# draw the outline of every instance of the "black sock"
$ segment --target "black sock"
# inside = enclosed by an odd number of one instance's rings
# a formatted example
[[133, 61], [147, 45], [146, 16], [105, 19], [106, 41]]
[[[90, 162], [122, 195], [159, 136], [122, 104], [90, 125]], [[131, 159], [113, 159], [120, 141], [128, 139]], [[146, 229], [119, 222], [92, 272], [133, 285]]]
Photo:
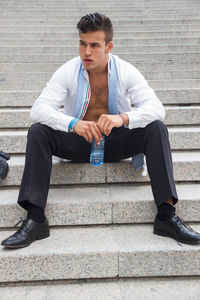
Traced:
[[158, 208], [158, 212], [157, 216], [159, 220], [164, 221], [166, 221], [172, 218], [175, 214], [175, 212], [176, 208], [170, 204], [165, 202], [166, 203], [161, 204]]
[[28, 203], [28, 213], [27, 217], [33, 220], [38, 223], [44, 223], [45, 219], [44, 210], [38, 206], [31, 204], [33, 203]]

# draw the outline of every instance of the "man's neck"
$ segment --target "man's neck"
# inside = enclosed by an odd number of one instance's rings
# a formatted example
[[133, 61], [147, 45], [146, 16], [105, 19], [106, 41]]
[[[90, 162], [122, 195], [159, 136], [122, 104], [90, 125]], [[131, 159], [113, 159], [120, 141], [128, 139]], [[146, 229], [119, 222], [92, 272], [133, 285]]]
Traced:
[[92, 77], [102, 76], [107, 74], [108, 70], [108, 59], [109, 59], [108, 57], [105, 63], [101, 68], [101, 69], [96, 70], [92, 70], [88, 71], [89, 76]]

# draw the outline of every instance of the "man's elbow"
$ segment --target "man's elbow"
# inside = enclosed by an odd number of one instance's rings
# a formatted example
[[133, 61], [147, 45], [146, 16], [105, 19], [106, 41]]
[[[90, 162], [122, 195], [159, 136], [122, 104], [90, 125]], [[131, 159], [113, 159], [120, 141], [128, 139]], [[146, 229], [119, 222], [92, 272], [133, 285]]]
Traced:
[[35, 105], [33, 105], [30, 111], [30, 118], [33, 122], [37, 122], [37, 117], [36, 108], [33, 106]]
[[159, 113], [160, 117], [160, 120], [163, 121], [165, 120], [166, 114], [164, 107], [163, 105], [162, 108], [160, 110], [160, 115]]

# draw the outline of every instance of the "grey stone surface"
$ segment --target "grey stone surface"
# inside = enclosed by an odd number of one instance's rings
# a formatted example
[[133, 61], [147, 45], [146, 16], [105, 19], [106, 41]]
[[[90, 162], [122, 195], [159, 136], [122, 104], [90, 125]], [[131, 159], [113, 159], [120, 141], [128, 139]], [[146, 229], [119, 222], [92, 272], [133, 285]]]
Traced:
[[[163, 14], [159, 13], [159, 14], [155, 13], [151, 13], [147, 10], [146, 12], [142, 14], [142, 18], [146, 20], [158, 19], [156, 20], [164, 19], [171, 20], [183, 18], [186, 20], [191, 19], [198, 19], [199, 17], [199, 13], [197, 12], [188, 15], [188, 14], [182, 15], [184, 14], [177, 13], [173, 11], [173, 14], [167, 14], [167, 16], [166, 17], [166, 12]], [[88, 8], [84, 12], [83, 10], [81, 14], [75, 16], [75, 14], [68, 15], [66, 19], [66, 16], [58, 16], [54, 14], [53, 15], [49, 15], [45, 13], [43, 13], [43, 15], [28, 14], [30, 15], [24, 14], [23, 15], [23, 19], [24, 21], [29, 20], [31, 21], [41, 19], [44, 21], [49, 20], [54, 20], [56, 19], [60, 21], [61, 20], [74, 20], [76, 16], [77, 22], [81, 16], [88, 12]], [[133, 15], [135, 20], [139, 19], [140, 21], [141, 17], [141, 14], [134, 15], [131, 11], [131, 16], [127, 15], [127, 11], [125, 17], [124, 14], [118, 14], [114, 16], [119, 20], [133, 20]], [[10, 14], [9, 16], [9, 20], [21, 20], [22, 16], [18, 14], [14, 13], [16, 14]], [[1, 15], [1, 21], [8, 20], [8, 15]], [[109, 14], [110, 18], [115, 19], [113, 18], [113, 14]]]
[[[141, 17], [141, 19], [131, 19], [125, 20], [113, 19], [112, 23], [113, 23], [114, 26], [119, 25], [170, 25], [174, 24], [176, 25], [180, 24], [193, 25], [200, 25], [200, 21], [197, 17], [197, 19], [183, 19], [185, 18], [169, 20], [167, 18], [163, 19], [156, 19], [148, 20]], [[60, 20], [56, 19], [52, 20], [45, 20], [45, 24], [42, 20], [32, 20], [28, 21], [21, 19], [17, 19], [15, 20], [0, 20], [0, 25], [3, 26], [7, 26], [7, 27], [16, 25], [17, 26], [42, 26], [52, 26], [52, 24], [55, 26], [68, 26], [73, 25], [74, 27], [77, 23], [73, 20], [64, 19]], [[123, 8], [127, 7], [124, 2], [123, 4]], [[116, 8], [117, 4], [115, 1], [115, 6]]]
[[[141, 232], [141, 225], [134, 225], [134, 232], [132, 226], [127, 227], [125, 232], [124, 228], [120, 227], [116, 234], [116, 243], [120, 246], [119, 261], [119, 277], [159, 276], [196, 275], [200, 275], [200, 245], [185, 245], [182, 247], [174, 240], [173, 245], [171, 238], [162, 237], [154, 235], [149, 240], [149, 236], [153, 230], [147, 225], [142, 225], [144, 230]], [[199, 232], [199, 225], [194, 225], [193, 229]]]
[[[65, 161], [58, 163], [55, 159], [53, 162], [50, 184], [54, 185], [71, 184], [99, 183], [138, 182], [149, 182], [149, 176], [141, 176], [142, 169], [136, 172], [133, 169], [131, 165], [131, 157], [130, 159], [126, 159], [119, 162], [109, 163], [105, 163], [100, 167], [94, 167], [87, 163], [73, 163], [70, 161]], [[175, 152], [172, 151], [172, 155], [174, 170], [174, 177], [176, 181], [187, 181], [188, 179], [191, 181], [198, 181], [200, 176], [200, 152], [198, 151], [183, 152], [179, 151]], [[24, 167], [25, 156], [11, 156], [9, 163], [9, 169], [10, 169], [6, 178], [0, 182], [1, 186], [20, 185]], [[66, 174], [71, 174], [70, 176], [66, 176]]]
[[[200, 171], [200, 166], [198, 162], [200, 158], [200, 152], [183, 152], [179, 151], [173, 152], [172, 150], [172, 156], [174, 172], [174, 177], [176, 181], [184, 181], [189, 179], [191, 181], [195, 180], [199, 181]], [[120, 163], [106, 163], [107, 181], [108, 183], [115, 182], [146, 182], [148, 176], [141, 177], [142, 170], [139, 170], [138, 173], [133, 172], [132, 167], [130, 163], [130, 158]]]
[[[155, 89], [156, 94], [162, 102], [164, 104], [185, 104], [190, 105], [199, 103], [199, 98], [200, 90], [199, 88], [197, 89]], [[37, 91], [0, 91], [0, 107], [30, 107], [39, 95], [40, 95], [41, 91], [35, 92]]]
[[[64, 187], [50, 188], [45, 210], [45, 214], [49, 221], [50, 226], [77, 225], [108, 224], [133, 223], [153, 223], [157, 211], [150, 185], [139, 186], [134, 184], [124, 185], [120, 184], [114, 185], [93, 186], [73, 187]], [[176, 213], [182, 217], [186, 221], [200, 222], [200, 184], [181, 184], [177, 183], [176, 187], [179, 201], [176, 205]], [[20, 217], [26, 218], [26, 211], [17, 204], [19, 189], [13, 188], [0, 190], [0, 227], [13, 227], [18, 221]]]
[[[133, 223], [153, 223], [157, 211], [150, 185], [139, 186], [134, 184], [124, 185], [120, 184], [114, 185], [93, 186], [73, 187], [64, 187], [50, 188], [45, 212], [51, 226], [76, 225], [108, 224]], [[200, 184], [181, 184], [177, 183], [176, 187], [179, 201], [176, 205], [176, 213], [182, 217], [186, 221], [190, 221], [199, 222], [200, 218]], [[26, 211], [17, 204], [19, 189], [13, 188], [8, 188], [0, 191], [0, 210], [1, 212], [0, 227], [12, 227], [16, 224], [20, 217], [26, 218]]]
[[[169, 80], [171, 79], [167, 80], [148, 80], [148, 84], [154, 89], [163, 89], [161, 88], [168, 89], [172, 89], [179, 88], [177, 89], [186, 88], [200, 88], [200, 79], [177, 79]], [[22, 81], [16, 82], [18, 81], [10, 82], [5, 82], [4, 79], [0, 83], [0, 90], [5, 91], [11, 91], [15, 90], [16, 91], [20, 91], [22, 90], [27, 91], [32, 89], [33, 91], [36, 90], [36, 91], [41, 90], [45, 87], [47, 82], [45, 81]]]
[[[188, 150], [195, 150], [195, 149], [199, 150], [200, 148], [199, 139], [200, 141], [200, 128], [196, 127], [171, 128], [169, 127], [168, 129], [171, 148], [173, 150], [179, 150], [183, 149]], [[4, 151], [15, 154], [20, 153], [25, 153], [26, 149], [27, 139], [27, 130], [10, 131], [6, 131], [0, 132], [0, 143], [3, 147]], [[14, 117], [13, 125], [16, 123], [20, 128], [23, 124], [28, 125], [26, 121], [29, 118], [22, 118], [22, 125], [20, 123], [20, 118], [19, 120], [20, 115], [14, 118], [15, 114], [11, 114], [10, 123]], [[30, 125], [34, 122], [30, 122], [29, 126]], [[0, 128], [1, 126], [1, 120], [0, 122]], [[1, 117], [1, 111], [0, 114]], [[9, 123], [8, 126], [9, 128]]]
[[[0, 274], [1, 282], [14, 281], [25, 281], [62, 279], [115, 277], [118, 273], [118, 256], [117, 247], [112, 236], [113, 228], [97, 228], [99, 227], [90, 228], [84, 227], [86, 228], [76, 228], [52, 229], [50, 237], [39, 241], [36, 241], [26, 248], [8, 250], [1, 246], [0, 255], [1, 258], [0, 263]], [[0, 234], [1, 241], [5, 237], [12, 233], [11, 231], [2, 231]]]
[[[147, 25], [139, 24], [141, 25], [123, 24], [125, 25], [119, 24], [121, 25], [115, 25], [115, 30], [118, 31], [124, 30], [129, 31], [144, 32], [159, 31], [157, 32], [164, 31], [183, 31], [187, 30], [194, 31], [198, 31], [200, 28], [200, 24], [194, 25], [190, 25], [178, 24], [174, 25], [170, 24], [162, 25]], [[44, 33], [42, 32], [50, 33], [63, 32], [69, 33], [67, 32], [72, 32], [76, 33], [76, 24], [72, 23], [74, 24], [64, 26], [58, 25], [54, 27], [50, 26], [46, 26], [46, 24], [42, 28], [41, 26], [27, 25], [6, 26], [2, 25], [0, 28], [0, 33], [7, 32], [13, 32], [11, 33], [20, 32], [31, 32], [29, 33], [35, 32]]]
[[[144, 31], [142, 32], [126, 30], [120, 31], [119, 30], [115, 33], [115, 37], [120, 37], [124, 35], [127, 38], [132, 38], [133, 35], [136, 38], [153, 38], [157, 37], [160, 38], [164, 36], [166, 36], [166, 38], [174, 37], [175, 38], [185, 38], [189, 37], [194, 38], [198, 38], [199, 36], [200, 31], [165, 31]], [[0, 32], [0, 38], [20, 38], [24, 39], [35, 38], [41, 38], [39, 39], [45, 38], [50, 39], [54, 37], [55, 39], [59, 38], [78, 38], [78, 36], [77, 32], [71, 32], [63, 33], [65, 32], [48, 33], [44, 33], [32, 32], [31, 34], [27, 32], [18, 32], [14, 33], [10, 32], [6, 33], [4, 32]], [[13, 16], [9, 16], [10, 19]], [[109, 16], [110, 18], [113, 16]], [[1, 55], [0, 58], [2, 58]], [[30, 18], [31, 20], [31, 15]], [[45, 15], [44, 18], [45, 20]]]
[[[102, 224], [107, 224], [112, 223], [112, 202], [109, 196], [108, 188], [104, 186], [100, 187], [96, 186], [92, 187], [88, 186], [78, 187], [69, 187], [63, 188], [50, 188], [47, 204], [45, 211], [45, 213], [49, 221], [50, 225], [56, 226], [65, 225], [79, 225]], [[7, 189], [0, 191], [1, 206], [0, 215], [0, 227], [11, 227], [16, 224], [18, 219], [21, 217], [26, 217], [26, 211], [17, 204], [19, 189]]]
[[[164, 123], [167, 125], [189, 125], [198, 124], [199, 126], [200, 120], [200, 107], [190, 105], [192, 106], [181, 106], [183, 107], [177, 106], [165, 106], [166, 117], [165, 118]], [[175, 127], [174, 130], [176, 130]], [[188, 129], [186, 128], [185, 128], [186, 130]]]
[[[180, 52], [189, 53], [200, 52], [200, 44], [188, 45], [169, 45], [171, 46], [163, 45], [157, 45], [153, 46], [147, 45], [148, 46], [143, 45], [137, 46], [139, 45], [126, 45], [124, 42], [124, 45], [115, 46], [113, 52], [118, 54], [123, 53], [131, 54], [138, 53], [145, 53], [143, 54], [152, 53], [156, 53], [160, 54], [164, 52], [172, 53], [176, 53]], [[8, 55], [28, 55], [32, 54], [36, 55], [41, 54], [53, 54], [57, 55], [59, 54], [63, 55], [67, 54], [74, 55], [79, 55], [77, 45], [73, 46], [68, 46], [64, 45], [60, 46], [57, 45], [53, 47], [47, 46], [40, 47], [34, 46], [35, 47], [25, 46], [18, 47], [12, 46], [0, 46], [0, 53]], [[65, 27], [63, 27], [63, 28], [65, 32]], [[200, 24], [199, 27], [200, 29]]]
[[[177, 71], [170, 70], [168, 71], [161, 70], [159, 71], [152, 71], [150, 72], [146, 71], [142, 71], [142, 73], [146, 80], [162, 80], [167, 79], [165, 80], [178, 79], [198, 79], [200, 76], [200, 71], [198, 70], [193, 70], [189, 71], [185, 70]], [[5, 83], [7, 82], [11, 83], [14, 81], [18, 81], [20, 77], [21, 82], [22, 81], [37, 80], [46, 81], [46, 82], [50, 79], [53, 74], [52, 72], [29, 72], [28, 74], [23, 72], [0, 72], [0, 81], [1, 83]]]
[[[30, 281], [39, 280], [84, 278], [125, 277], [135, 276], [138, 277], [161, 276], [200, 275], [200, 245], [189, 245], [185, 244], [181, 248], [174, 239], [166, 237], [162, 237], [152, 234], [152, 225], [111, 225], [113, 226], [83, 227], [79, 228], [51, 229], [51, 234], [49, 238], [32, 243], [29, 247], [9, 250], [2, 247], [0, 251], [0, 274], [1, 282], [14, 281]], [[0, 231], [0, 240], [4, 239], [14, 231]], [[193, 225], [194, 230], [200, 231], [200, 225]]]
[[[166, 53], [156, 54], [152, 53], [144, 54], [139, 54], [135, 55], [131, 54], [121, 53], [120, 56], [123, 59], [128, 61], [139, 62], [161, 62], [164, 60], [168, 61], [169, 60], [184, 61], [188, 62], [191, 60], [194, 62], [199, 62], [200, 58], [200, 53]], [[45, 62], [47, 63], [56, 62], [61, 64], [68, 60], [73, 58], [75, 56], [73, 55], [67, 55], [69, 54], [61, 55], [49, 55], [51, 54], [44, 55], [46, 54], [40, 55], [31, 55], [33, 54], [27, 55], [9, 55], [4, 54], [6, 55], [0, 55], [0, 62], [5, 63], [14, 62], [18, 63], [27, 62], [31, 62], [38, 63]], [[2, 35], [0, 32], [0, 37], [1, 39]], [[123, 32], [119, 33], [122, 34], [126, 34]], [[132, 34], [136, 34], [131, 32], [130, 37]], [[58, 37], [62, 38], [62, 35]], [[198, 35], [200, 34], [199, 30]], [[42, 35], [41, 38], [43, 38]], [[74, 38], [76, 37], [75, 35]]]
[[36, 99], [40, 95], [41, 91], [22, 91], [18, 92], [14, 91], [0, 91], [0, 106], [3, 107], [30, 107]]
[[[181, 61], [183, 62], [171, 61], [163, 61], [162, 64], [159, 62], [135, 62], [132, 60], [128, 61], [132, 64], [142, 72], [148, 72], [146, 71], [153, 72], [171, 70], [171, 71], [178, 70], [186, 71], [191, 72], [188, 70], [192, 69], [195, 70], [200, 68], [200, 62], [189, 62]], [[59, 63], [57, 62], [50, 62], [47, 64], [42, 62], [37, 64], [30, 62], [12, 63], [14, 62], [5, 63], [1, 63], [1, 72], [6, 72], [13, 73], [13, 68], [17, 73], [22, 72], [28, 72], [28, 74], [31, 72], [50, 72], [53, 76], [53, 73], [63, 64], [67, 62], [65, 61]], [[51, 39], [48, 41], [54, 42], [54, 45], [58, 41], [63, 42], [63, 39], [57, 40]], [[127, 44], [128, 40], [124, 39], [120, 39], [120, 44], [125, 43]], [[149, 39], [149, 44], [154, 43], [155, 40]], [[72, 39], [68, 40], [67, 39], [66, 43], [72, 43]], [[142, 43], [143, 39], [137, 39], [136, 42], [137, 44], [140, 40]], [[35, 43], [38, 41], [36, 40], [29, 40], [31, 45], [31, 41]], [[19, 40], [17, 41], [21, 44], [25, 40]]]
[[[177, 106], [165, 106], [166, 116], [164, 122], [167, 125], [200, 125], [200, 106], [194, 106], [184, 106], [183, 107]], [[24, 129], [30, 127], [33, 122], [30, 118], [30, 109], [14, 109], [0, 109], [0, 128], [9, 128], [7, 129], [16, 128], [20, 128]], [[198, 128], [193, 127], [189, 128], [189, 127], [180, 128], [176, 128], [172, 129], [168, 127], [172, 138], [171, 132], [173, 131], [173, 135], [177, 134], [177, 141], [175, 140], [173, 141], [174, 145], [179, 144], [178, 138], [182, 133], [187, 134], [190, 136], [194, 128], [198, 133]], [[9, 137], [12, 138], [12, 132], [15, 139], [15, 133], [9, 130]], [[6, 137], [6, 131], [0, 133], [1, 139], [5, 135]], [[195, 142], [196, 136], [190, 138]], [[189, 149], [193, 147], [193, 144], [191, 141]], [[21, 134], [20, 132], [16, 132], [16, 135]], [[24, 147], [23, 142], [21, 147]], [[194, 143], [194, 146], [198, 147]], [[195, 134], [195, 130], [193, 133]], [[23, 133], [24, 135], [24, 130]], [[184, 146], [185, 148], [185, 143]], [[187, 148], [187, 143], [186, 146]]]
[[11, 284], [8, 286], [4, 286], [0, 287], [0, 294], [1, 300], [20, 300], [42, 300], [46, 299], [53, 300], [60, 300], [66, 298], [72, 300], [93, 300], [95, 295], [96, 300], [141, 300], [145, 299], [152, 300], [160, 300], [162, 296], [166, 300], [170, 300], [175, 297], [178, 299], [187, 300], [199, 300], [200, 296], [199, 286], [200, 284], [200, 280], [195, 277], [176, 277], [178, 278], [169, 277], [167, 278], [145, 278], [108, 279], [102, 279], [94, 282], [94, 280], [89, 280], [82, 282], [81, 281], [72, 283], [58, 281], [49, 283], [34, 283], [34, 285], [27, 284], [24, 286]]

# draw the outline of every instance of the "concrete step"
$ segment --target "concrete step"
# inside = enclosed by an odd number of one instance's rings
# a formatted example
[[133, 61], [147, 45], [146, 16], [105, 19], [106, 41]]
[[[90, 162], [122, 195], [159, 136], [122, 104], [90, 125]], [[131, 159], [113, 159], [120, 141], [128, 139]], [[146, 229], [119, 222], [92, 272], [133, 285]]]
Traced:
[[[149, 13], [151, 15], [164, 15], [165, 17], [169, 14], [173, 15], [174, 18], [176, 14], [181, 16], [182, 18], [185, 13], [188, 17], [190, 14], [194, 18], [197, 14], [197, 10], [200, 6], [198, 5], [193, 7], [167, 8], [162, 8], [154, 9], [145, 7], [143, 8], [134, 7], [122, 10], [123, 9], [116, 9], [110, 8], [112, 9], [101, 8], [101, 12], [108, 15], [111, 19], [116, 18], [121, 15], [122, 16], [131, 16], [140, 15], [140, 17]], [[41, 18], [44, 16], [47, 16], [53, 18], [57, 16], [68, 18], [68, 16], [74, 16], [74, 18], [80, 19], [81, 16], [87, 14], [88, 10], [93, 8], [88, 5], [83, 8], [81, 13], [77, 9], [73, 11], [68, 10], [68, 6], [66, 10], [63, 10], [63, 6], [60, 10], [57, 8], [50, 11], [47, 9], [38, 8], [36, 9], [14, 9], [9, 11], [5, 9], [1, 11], [1, 15], [3, 18], [8, 17], [28, 17], [34, 14]]]
[[[106, 225], [108, 226], [80, 227], [82, 228], [70, 227], [56, 229], [52, 227], [50, 237], [33, 243], [28, 247], [20, 249], [12, 249], [12, 251], [1, 249], [0, 252], [1, 270], [7, 270], [1, 273], [1, 282], [31, 281], [40, 280], [73, 279], [89, 278], [138, 277], [171, 276], [195, 276], [200, 275], [200, 248], [196, 245], [189, 245], [185, 244], [181, 247], [176, 241], [168, 237], [163, 237], [153, 234], [152, 229], [152, 225]], [[0, 240], [2, 240], [14, 232], [14, 230], [0, 231]], [[195, 223], [193, 230], [200, 231], [200, 225]]]
[[[112, 20], [113, 26], [120, 25], [181, 25], [179, 24], [188, 25], [199, 25], [200, 23], [200, 19], [180, 19], [180, 18], [168, 20], [167, 18], [163, 19], [154, 19], [150, 20], [142, 19], [137, 19], [120, 20], [116, 19]], [[3, 26], [15, 26], [13, 25], [20, 26], [42, 26], [40, 25], [47, 26], [51, 25], [58, 26], [75, 26], [77, 22], [74, 20], [61, 20], [55, 19], [43, 21], [44, 20], [33, 20], [29, 21], [21, 19], [17, 19], [13, 20], [0, 20], [0, 25]]]
[[[186, 105], [199, 104], [200, 102], [200, 89], [159, 89], [161, 90], [155, 89], [155, 92], [158, 97], [162, 102], [164, 104], [173, 104]], [[32, 106], [32, 105], [36, 99], [40, 95], [41, 91], [0, 91], [0, 107], [12, 107], [28, 107]]]
[[[119, 53], [115, 52], [116, 55], [120, 55], [120, 58], [129, 61], [136, 63], [135, 62], [157, 62], [165, 63], [169, 61], [178, 62], [188, 62], [193, 61], [193, 63], [195, 62], [199, 62], [200, 60], [200, 51], [198, 54], [197, 52], [191, 53], [166, 53], [150, 53], [144, 54], [136, 53], [132, 54], [124, 53]], [[8, 55], [4, 54], [6, 55], [0, 55], [0, 63], [23, 63], [30, 63], [32, 62], [37, 63], [46, 62], [50, 63], [54, 62], [62, 64], [71, 59], [75, 56], [73, 55], [67, 55], [69, 54], [61, 55], [52, 55], [48, 54], [32, 55]]]
[[[154, 12], [150, 13], [149, 11], [135, 14], [131, 12], [130, 14], [127, 14], [127, 11], [121, 11], [120, 14], [118, 13], [114, 15], [110, 13], [109, 14], [111, 21], [114, 20], [128, 20], [126, 21], [133, 20], [141, 19], [150, 20], [155, 19], [159, 20], [166, 19], [170, 20], [179, 19], [183, 19], [187, 20], [194, 19], [199, 19], [199, 13], [197, 12], [192, 13], [188, 12], [189, 13], [183, 12], [174, 12], [169, 14], [169, 12], [161, 13], [156, 13]], [[72, 20], [78, 22], [81, 17], [88, 12], [88, 8], [87, 7], [87, 11], [83, 11], [77, 15], [73, 14], [65, 15], [56, 14], [50, 14], [44, 13], [41, 15], [35, 13], [25, 14], [23, 12], [23, 19], [24, 21], [28, 20], [32, 21], [37, 20], [41, 21], [52, 20], [52, 19], [61, 21], [64, 20]], [[21, 15], [14, 13], [15, 14], [5, 15], [1, 15], [1, 21], [16, 20], [22, 20], [22, 15]], [[107, 14], [107, 11], [104, 12]]]
[[[174, 150], [183, 150], [181, 149], [188, 150], [200, 150], [200, 146], [199, 142], [200, 138], [200, 127], [182, 127], [178, 128], [174, 127], [176, 128], [168, 128], [170, 140], [171, 148]], [[6, 130], [8, 131], [2, 130], [4, 131], [0, 131], [0, 144], [6, 152], [17, 154], [18, 153], [25, 153], [26, 147], [27, 135], [27, 131], [25, 130], [20, 130], [14, 131]]]
[[[149, 71], [152, 73], [156, 71], [160, 71], [164, 72], [169, 71], [175, 71], [180, 70], [189, 72], [195, 70], [199, 70], [200, 66], [200, 62], [181, 62], [165, 61], [161, 63], [159, 62], [133, 62], [132, 60], [128, 61], [132, 64], [142, 72], [146, 72]], [[51, 72], [52, 75], [61, 65], [61, 63], [59, 63], [51, 62], [47, 64], [45, 63], [27, 63], [22, 63], [24, 62], [18, 63], [14, 63], [10, 62], [8, 63], [1, 63], [1, 72], [9, 72], [13, 73], [18, 72]], [[65, 63], [64, 61], [63, 64]]]
[[[165, 106], [166, 113], [165, 124], [168, 125], [200, 125], [200, 106]], [[30, 127], [33, 122], [31, 121], [30, 116], [30, 109], [26, 108], [28, 109], [0, 109], [0, 128], [8, 129], [11, 128], [26, 128]]]
[[[129, 184], [113, 184], [105, 185], [74, 187], [70, 186], [64, 187], [50, 188], [45, 210], [45, 214], [49, 221], [50, 226], [83, 225], [108, 224], [153, 223], [157, 210], [150, 184], [139, 185]], [[176, 187], [179, 200], [176, 205], [176, 213], [182, 217], [186, 222], [199, 222], [200, 218], [200, 183], [186, 184], [177, 183]], [[0, 189], [0, 210], [1, 214], [0, 223], [0, 228], [13, 227], [20, 218], [25, 218], [27, 213], [17, 202], [19, 192], [18, 188]]]
[[[178, 10], [185, 11], [188, 7], [189, 11], [191, 11], [199, 7], [199, 3], [193, 3], [192, 7], [190, 3], [185, 3], [184, 6], [177, 3], [171, 4], [160, 5], [156, 4], [146, 3], [139, 4], [141, 3], [125, 3], [124, 5], [119, 3], [116, 5], [114, 5], [114, 1], [113, 3], [97, 3], [97, 5], [95, 5], [91, 3], [87, 3], [85, 7], [93, 10], [96, 9], [99, 11], [105, 10], [109, 12], [118, 12], [123, 9], [129, 11], [129, 10], [140, 11], [146, 11], [147, 7], [150, 11], [164, 11], [164, 9], [169, 10], [180, 11]], [[61, 2], [59, 5], [55, 5], [57, 4], [51, 5], [47, 2], [46, 6], [38, 4], [32, 5], [23, 4], [15, 5], [9, 4], [8, 6], [4, 5], [2, 5], [2, 12], [14, 12], [14, 11], [18, 12], [22, 11], [24, 12], [35, 11], [42, 12], [46, 11], [51, 12], [59, 11], [63, 12], [64, 8], [66, 13], [76, 13], [80, 11], [77, 7], [77, 5], [73, 5], [69, 6], [70, 2], [69, 2], [62, 5], [61, 6]]]
[[[175, 89], [188, 88], [200, 88], [200, 79], [174, 79], [170, 80], [148, 80], [148, 84], [154, 89], [170, 89], [177, 88]], [[34, 91], [43, 90], [47, 84], [46, 81], [31, 80], [29, 81], [18, 81], [0, 82], [0, 90], [3, 91]]]
[[[142, 71], [142, 73], [146, 80], [160, 80], [167, 79], [165, 80], [172, 79], [200, 79], [200, 70], [196, 69], [197, 70], [168, 70], [152, 71], [150, 72], [146, 71]], [[20, 77], [20, 81], [37, 81], [35, 80], [42, 81], [46, 81], [46, 82], [53, 76], [52, 72], [28, 72], [30, 73], [24, 72], [0, 72], [0, 82], [2, 83], [6, 83], [16, 81], [18, 81]]]
[[[149, 176], [141, 176], [142, 170], [135, 172], [131, 165], [131, 158], [125, 159], [121, 161], [113, 163], [105, 163], [100, 167], [94, 167], [87, 163], [73, 163], [68, 160], [66, 160], [60, 163], [56, 157], [54, 157], [53, 162], [50, 185], [80, 184], [109, 183], [149, 182]], [[199, 181], [200, 173], [200, 151], [195, 150], [191, 151], [172, 151], [172, 155], [174, 172], [174, 177], [176, 181]], [[18, 156], [12, 155], [9, 164], [9, 171], [7, 177], [0, 182], [1, 187], [12, 186], [18, 186], [21, 184], [21, 180], [24, 168], [25, 156], [17, 155]], [[67, 178], [66, 174], [71, 174], [71, 176]]]
[[[124, 25], [115, 25], [115, 30], [116, 32], [120, 30], [129, 31], [144, 32], [148, 31], [149, 32], [154, 31], [152, 32], [159, 31], [179, 31], [177, 30], [184, 31], [199, 31], [200, 29], [200, 24], [190, 25], [186, 24], [176, 24], [172, 25], [168, 24], [162, 25], [130, 25], [126, 24]], [[54, 25], [48, 26], [44, 25], [33, 26], [27, 25], [19, 26], [21, 25], [13, 26], [9, 25], [0, 27], [0, 31], [1, 33], [8, 32], [15, 33], [20, 32], [31, 32], [29, 33], [36, 32], [41, 33], [46, 32], [44, 33], [68, 32], [72, 32], [76, 33], [76, 24], [62, 26]]]
[[[198, 38], [200, 34], [200, 30], [188, 31], [177, 30], [175, 31], [140, 31], [142, 32], [126, 30], [122, 31], [123, 30], [119, 30], [115, 32], [115, 37], [118, 38], [124, 37], [129, 38], [129, 39], [133, 37], [136, 38], [153, 38], [151, 37], [161, 38], [164, 36], [167, 38]], [[55, 32], [50, 33], [32, 32], [0, 32], [0, 39], [4, 38], [5, 39], [9, 38], [16, 39], [16, 38], [29, 39], [37, 38], [44, 39], [53, 39], [51, 38], [57, 39], [76, 38], [78, 41], [78, 32], [73, 31], [75, 32]]]
[[[154, 46], [159, 45], [157, 46], [162, 46], [167, 45], [165, 46], [184, 45], [192, 45], [199, 44], [199, 38], [190, 38], [192, 37], [184, 38], [132, 38], [127, 39], [126, 37], [122, 38], [115, 38], [115, 36], [113, 40], [114, 42], [114, 47], [120, 46], [124, 44], [126, 45], [133, 46]], [[31, 38], [24, 39], [20, 38], [16, 39], [12, 38], [9, 39], [5, 37], [6, 38], [0, 38], [0, 42], [1, 46], [7, 46], [5, 47], [16, 46], [29, 46], [40, 47], [40, 46], [47, 47], [51, 46], [53, 47], [56, 45], [61, 47], [70, 45], [71, 47], [74, 46], [78, 47], [78, 44], [77, 39], [72, 39], [68, 38], [63, 41], [63, 39], [51, 39], [53, 38], [45, 39], [29, 39]]]
[[[123, 46], [115, 46], [113, 52], [118, 54], [123, 53], [132, 54], [138, 53], [142, 54], [155, 53], [161, 54], [162, 53], [189, 53], [200, 52], [200, 44], [186, 45], [188, 44], [176, 45], [158, 45], [152, 46], [148, 45], [146, 46], [142, 45], [138, 46], [134, 45], [128, 45], [124, 44]], [[0, 48], [1, 55], [32, 55], [30, 54], [38, 55], [42, 54], [43, 55], [63, 55], [67, 54], [72, 55], [79, 55], [78, 45], [74, 46], [45, 46], [44, 45], [39, 47], [33, 46], [22, 47], [6, 46]]]
[[19, 284], [7, 284], [0, 287], [0, 294], [1, 300], [13, 300], [13, 296], [17, 300], [23, 299], [24, 300], [37, 300], [44, 299], [53, 300], [57, 299], [84, 300], [92, 300], [95, 293], [95, 299], [100, 300], [104, 299], [109, 300], [128, 300], [132, 299], [137, 300], [141, 300], [141, 294], [144, 299], [153, 300], [160, 300], [161, 295], [164, 295], [165, 300], [171, 300], [174, 296], [177, 299], [186, 300], [190, 299], [195, 300], [199, 300], [199, 290], [200, 280], [198, 277], [192, 276], [187, 277], [168, 277], [164, 278], [160, 277], [150, 278], [125, 278], [106, 279], [74, 280], [72, 282], [68, 280], [64, 282], [62, 281], [40, 282], [38, 283], [34, 282], [29, 284], [25, 282], [23, 287]]

